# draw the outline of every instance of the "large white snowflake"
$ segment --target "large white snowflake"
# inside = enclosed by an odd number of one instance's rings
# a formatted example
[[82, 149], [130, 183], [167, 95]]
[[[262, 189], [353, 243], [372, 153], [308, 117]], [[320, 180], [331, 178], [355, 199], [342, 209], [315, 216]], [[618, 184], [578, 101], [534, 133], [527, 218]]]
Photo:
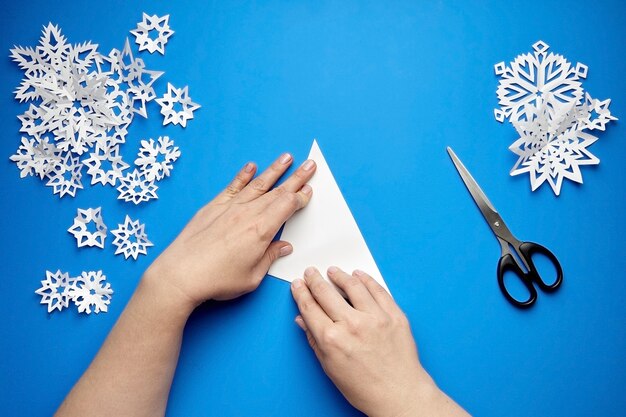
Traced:
[[[78, 247], [89, 246], [95, 246], [103, 248], [107, 234], [107, 228], [102, 218], [101, 207], [97, 207], [99, 208], [77, 209], [77, 215], [74, 219], [73, 225], [68, 230], [76, 239]], [[93, 223], [94, 231], [89, 230], [89, 225]]]
[[93, 308], [95, 313], [103, 312], [107, 312], [113, 292], [109, 283], [106, 283], [106, 276], [101, 271], [95, 271], [83, 272], [80, 276], [76, 278], [74, 283], [69, 290], [69, 295], [77, 307], [79, 312], [90, 314]]
[[[155, 15], [150, 16], [144, 12], [143, 15], [142, 22], [137, 23], [137, 29], [130, 31], [136, 37], [136, 42], [139, 46], [139, 51], [147, 50], [151, 53], [157, 51], [163, 55], [165, 52], [165, 46], [170, 36], [174, 34], [174, 31], [169, 28], [169, 14], [162, 17]], [[154, 38], [150, 36], [156, 33], [156, 37]]]
[[145, 231], [145, 225], [140, 223], [138, 219], [134, 221], [127, 215], [123, 224], [118, 224], [118, 228], [110, 232], [115, 236], [113, 243], [117, 248], [114, 254], [123, 254], [126, 259], [132, 257], [136, 260], [139, 254], [147, 255], [147, 248], [154, 245], [149, 241]]
[[119, 178], [120, 184], [117, 189], [119, 193], [118, 198], [128, 202], [132, 202], [136, 205], [150, 200], [159, 198], [156, 193], [158, 188], [153, 181], [148, 180], [144, 174], [136, 169], [131, 172], [126, 174], [126, 176]]
[[157, 143], [152, 139], [141, 141], [141, 147], [138, 153], [138, 157], [135, 161], [135, 163], [145, 175], [147, 180], [152, 181], [160, 181], [165, 177], [169, 177], [170, 173], [173, 168], [173, 163], [180, 157], [181, 153], [178, 147], [174, 146], [174, 142], [167, 136], [158, 137]]
[[[583, 183], [580, 166], [598, 164], [599, 160], [587, 148], [599, 139], [587, 131], [597, 128], [604, 129], [606, 122], [617, 119], [608, 112], [608, 105], [603, 107], [600, 102], [587, 96], [585, 103], [579, 105], [563, 103], [551, 94], [546, 94], [537, 106], [527, 105], [524, 111], [524, 120], [513, 123], [520, 136], [509, 148], [519, 157], [511, 172], [512, 176], [529, 172], [532, 191], [547, 181], [556, 195], [560, 194], [563, 179], [569, 179], [578, 183]], [[601, 113], [596, 117], [591, 116], [592, 110], [599, 106]]]
[[508, 67], [503, 61], [495, 65], [495, 72], [500, 78], [497, 94], [500, 108], [494, 110], [495, 119], [501, 122], [509, 118], [511, 122], [523, 121], [526, 114], [526, 108], [530, 106], [538, 107], [542, 96], [549, 93], [560, 103], [571, 105], [580, 104], [583, 96], [583, 91], [580, 80], [586, 78], [588, 68], [584, 64], [578, 63], [574, 66], [561, 55], [547, 52], [549, 47], [544, 41], [539, 41], [533, 45], [533, 53], [522, 54], [515, 58]]
[[61, 311], [63, 309], [68, 307], [70, 299], [69, 291], [75, 280], [74, 278], [70, 278], [68, 273], [61, 272], [59, 269], [56, 272], [46, 271], [46, 279], [41, 281], [41, 287], [34, 292], [41, 296], [40, 304], [47, 304], [47, 310], [49, 313], [55, 310]]
[[176, 88], [168, 82], [168, 89], [166, 94], [162, 98], [155, 100], [161, 107], [161, 113], [164, 117], [163, 126], [171, 123], [175, 125], [179, 124], [183, 127], [185, 127], [188, 120], [193, 119], [193, 112], [201, 107], [192, 101], [188, 94], [188, 85], [180, 89]]

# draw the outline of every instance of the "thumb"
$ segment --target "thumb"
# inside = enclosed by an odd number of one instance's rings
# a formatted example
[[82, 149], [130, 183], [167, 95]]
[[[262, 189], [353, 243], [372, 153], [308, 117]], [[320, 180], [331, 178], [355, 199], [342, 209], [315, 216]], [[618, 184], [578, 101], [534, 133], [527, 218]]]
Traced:
[[281, 257], [286, 256], [292, 253], [293, 249], [292, 245], [290, 243], [283, 241], [273, 241], [269, 246], [263, 256], [259, 266], [260, 266], [266, 274], [267, 272], [274, 261]]

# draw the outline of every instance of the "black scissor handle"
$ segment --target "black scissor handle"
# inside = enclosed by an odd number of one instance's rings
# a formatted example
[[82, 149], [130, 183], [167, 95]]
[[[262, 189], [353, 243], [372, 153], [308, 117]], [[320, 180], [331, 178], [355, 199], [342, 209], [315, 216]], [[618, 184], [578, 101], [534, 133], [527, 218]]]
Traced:
[[[520, 308], [527, 308], [533, 305], [537, 297], [537, 292], [533, 284], [536, 283], [542, 291], [549, 292], [553, 292], [561, 285], [563, 278], [563, 274], [561, 266], [558, 260], [554, 254], [546, 248], [541, 245], [531, 242], [523, 242], [519, 247], [520, 255], [524, 258], [530, 269], [526, 272], [523, 271], [514, 259], [512, 255], [508, 253], [501, 257], [497, 268], [498, 284], [503, 294], [511, 304]], [[552, 284], [547, 284], [540, 275], [532, 259], [533, 254], [541, 254], [547, 257], [551, 262], [555, 268], [557, 277]], [[508, 290], [504, 282], [504, 274], [508, 271], [512, 272], [517, 276], [528, 291], [529, 297], [525, 300], [520, 301], [512, 296]]]

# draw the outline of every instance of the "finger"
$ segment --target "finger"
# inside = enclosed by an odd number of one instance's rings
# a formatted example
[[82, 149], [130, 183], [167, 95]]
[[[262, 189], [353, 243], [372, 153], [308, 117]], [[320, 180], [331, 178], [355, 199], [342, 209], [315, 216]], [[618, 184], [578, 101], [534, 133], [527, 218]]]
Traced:
[[345, 272], [338, 268], [333, 266], [328, 269], [328, 275], [331, 281], [344, 291], [353, 307], [362, 311], [375, 311], [380, 309], [377, 303], [364, 284], [360, 279]]
[[318, 303], [330, 318], [335, 322], [344, 320], [354, 311], [347, 302], [332, 285], [323, 278], [317, 269], [313, 267], [310, 267], [305, 270], [304, 276], [305, 281], [313, 296]]
[[267, 273], [270, 267], [277, 259], [281, 257], [286, 256], [292, 253], [293, 249], [292, 245], [290, 243], [283, 241], [273, 241], [268, 247], [259, 263], [259, 267], [264, 276]]
[[245, 202], [253, 200], [264, 194], [273, 187], [277, 180], [282, 176], [292, 163], [293, 159], [289, 153], [285, 153], [271, 164], [269, 168], [248, 184], [238, 195], [238, 200]]
[[307, 331], [308, 329], [306, 326], [306, 324], [303, 319], [301, 315], [297, 315], [295, 319], [296, 324], [304, 331]]
[[281, 186], [285, 188], [288, 191], [292, 192], [296, 192], [301, 189], [304, 184], [305, 184], [311, 179], [315, 172], [316, 168], [316, 164], [313, 160], [309, 159], [304, 162], [293, 174], [289, 176]]
[[313, 336], [318, 337], [326, 327], [333, 325], [333, 321], [328, 316], [313, 297], [304, 280], [301, 279], [297, 279], [292, 282], [291, 289], [293, 297], [295, 301], [308, 330]]
[[228, 186], [216, 197], [214, 201], [223, 202], [229, 200], [238, 195], [238, 194], [253, 178], [257, 168], [255, 164], [249, 161], [237, 174]]
[[[264, 223], [267, 228], [267, 234], [271, 236], [275, 235], [283, 224], [297, 211], [305, 207], [309, 202], [312, 196], [313, 190], [307, 183], [296, 193], [291, 192], [284, 190], [280, 191], [278, 197], [262, 211], [262, 215], [264, 218]], [[279, 190], [277, 189], [272, 192]]]
[[353, 275], [361, 280], [373, 298], [382, 309], [388, 313], [392, 313], [399, 309], [399, 308], [391, 296], [390, 293], [368, 274], [359, 270], [354, 270]]

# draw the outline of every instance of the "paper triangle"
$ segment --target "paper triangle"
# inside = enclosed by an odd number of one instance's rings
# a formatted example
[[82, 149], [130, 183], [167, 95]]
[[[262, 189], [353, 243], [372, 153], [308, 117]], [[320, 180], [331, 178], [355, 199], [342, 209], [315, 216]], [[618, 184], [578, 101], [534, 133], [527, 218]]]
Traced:
[[285, 225], [280, 238], [293, 244], [293, 253], [274, 262], [267, 274], [290, 282], [297, 278], [302, 278], [304, 270], [309, 266], [315, 266], [326, 278], [326, 270], [331, 266], [336, 266], [349, 273], [356, 269], [364, 270], [385, 288], [388, 289], [351, 212], [315, 139], [308, 157], [317, 163], [316, 173], [309, 183], [313, 189], [313, 196], [307, 207], [296, 213]]

